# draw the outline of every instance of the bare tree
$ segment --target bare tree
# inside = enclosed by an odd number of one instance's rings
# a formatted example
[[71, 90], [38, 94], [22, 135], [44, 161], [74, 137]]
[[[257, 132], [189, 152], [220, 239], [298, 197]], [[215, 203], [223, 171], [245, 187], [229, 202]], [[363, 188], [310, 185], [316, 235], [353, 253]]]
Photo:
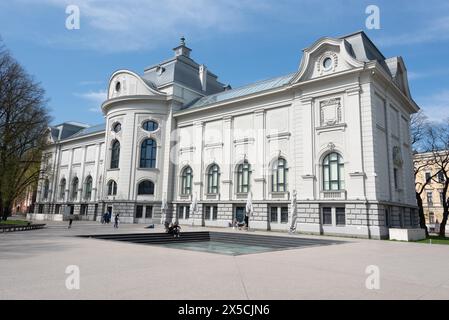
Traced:
[[47, 136], [48, 124], [50, 119], [47, 107], [47, 101], [44, 96], [45, 93], [40, 84], [35, 81], [8, 52], [0, 41], [0, 215], [5, 221], [10, 214], [14, 200], [24, 192], [29, 185], [35, 183], [41, 175], [40, 162], [43, 149], [47, 142]]
[[[414, 169], [415, 193], [418, 209], [420, 227], [425, 230], [426, 236], [428, 236], [428, 230], [424, 213], [422, 195], [424, 192], [426, 187], [431, 181], [433, 177], [427, 178], [423, 181], [418, 176], [427, 168], [432, 166], [434, 161], [434, 157], [414, 157], [413, 161]], [[413, 152], [415, 154], [419, 152], [429, 152], [431, 149], [428, 144], [427, 136], [429, 132], [429, 123], [423, 111], [420, 111], [416, 114], [412, 115], [411, 120], [411, 136]]]
[[[432, 178], [436, 183], [442, 183], [443, 187], [441, 191], [441, 198], [443, 209], [443, 218], [440, 224], [439, 236], [445, 237], [445, 231], [449, 213], [449, 207], [447, 193], [449, 186], [449, 119], [442, 124], [434, 124], [428, 128], [428, 133], [429, 145], [432, 149], [433, 166], [436, 170], [435, 176], [434, 174]], [[437, 174], [441, 174], [444, 178], [443, 181], [436, 180]]]

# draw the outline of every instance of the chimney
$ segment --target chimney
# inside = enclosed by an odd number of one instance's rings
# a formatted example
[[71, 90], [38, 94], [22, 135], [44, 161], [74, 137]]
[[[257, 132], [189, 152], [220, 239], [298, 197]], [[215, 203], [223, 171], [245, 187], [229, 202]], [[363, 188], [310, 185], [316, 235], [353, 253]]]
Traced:
[[200, 65], [199, 68], [199, 76], [203, 92], [204, 91], [206, 91], [207, 83], [207, 67], [204, 65]]

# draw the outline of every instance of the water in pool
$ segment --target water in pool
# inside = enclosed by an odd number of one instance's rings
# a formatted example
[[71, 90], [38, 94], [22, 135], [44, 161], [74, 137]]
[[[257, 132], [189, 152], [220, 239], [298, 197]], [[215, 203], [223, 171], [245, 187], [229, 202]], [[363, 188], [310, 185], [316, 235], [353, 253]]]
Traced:
[[257, 246], [246, 245], [235, 243], [230, 243], [214, 241], [199, 241], [197, 242], [172, 243], [160, 245], [162, 246], [170, 248], [180, 249], [198, 251], [221, 254], [230, 255], [241, 255], [246, 254], [267, 252], [277, 250], [269, 247]]

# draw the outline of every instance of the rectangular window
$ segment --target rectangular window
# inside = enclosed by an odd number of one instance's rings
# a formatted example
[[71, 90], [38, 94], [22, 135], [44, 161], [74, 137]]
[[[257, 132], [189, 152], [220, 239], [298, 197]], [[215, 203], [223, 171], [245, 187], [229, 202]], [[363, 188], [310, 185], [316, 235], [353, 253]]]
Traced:
[[148, 205], [146, 206], [145, 207], [145, 218], [149, 219], [153, 218], [153, 206], [149, 205]]
[[440, 200], [440, 204], [443, 205], [444, 200], [443, 196], [443, 192], [441, 190], [439, 193]]
[[270, 222], [275, 223], [279, 222], [278, 221], [278, 208], [276, 207], [271, 207], [270, 216]]
[[80, 208], [80, 214], [83, 215], [87, 215], [88, 209], [88, 205], [84, 204], [82, 204]]
[[212, 207], [213, 209], [213, 213], [212, 220], [217, 220], [218, 214], [218, 206], [214, 206]]
[[60, 214], [60, 212], [61, 204], [60, 206], [59, 204], [55, 206], [55, 214]]
[[336, 224], [339, 225], [344, 225], [346, 224], [345, 217], [345, 209], [346, 208], [338, 207], [336, 209]]
[[386, 208], [385, 211], [385, 226], [389, 227], [390, 225], [390, 212], [388, 208]]
[[444, 173], [441, 171], [439, 171], [438, 174], [438, 182], [440, 183], [444, 183], [445, 179]]
[[38, 207], [38, 213], [45, 213], [43, 212], [44, 210], [44, 205], [40, 204]]
[[433, 205], [433, 196], [432, 192], [427, 192], [427, 199], [428, 205]]
[[433, 212], [430, 212], [429, 215], [429, 222], [430, 224], [434, 224], [435, 222], [435, 216]]
[[281, 223], [288, 223], [288, 207], [281, 207]]
[[431, 172], [426, 172], [425, 175], [426, 182], [431, 183]]
[[323, 224], [326, 225], [332, 225], [332, 208], [328, 207], [324, 207], [322, 210], [323, 216]]
[[185, 219], [189, 219], [190, 215], [190, 207], [188, 206], [184, 206], [184, 211]]
[[136, 213], [135, 217], [138, 218], [142, 218], [143, 214], [143, 206], [141, 205], [137, 205], [136, 208]]
[[205, 206], [205, 220], [210, 220], [211, 216], [211, 207], [209, 206]]

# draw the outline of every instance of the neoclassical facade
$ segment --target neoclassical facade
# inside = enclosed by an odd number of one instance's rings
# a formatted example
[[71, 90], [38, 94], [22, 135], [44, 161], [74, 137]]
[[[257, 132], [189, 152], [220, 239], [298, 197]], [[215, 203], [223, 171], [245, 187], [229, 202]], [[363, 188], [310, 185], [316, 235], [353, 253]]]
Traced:
[[[419, 110], [409, 91], [406, 68], [401, 57], [386, 58], [362, 31], [339, 38], [321, 38], [304, 50], [298, 70], [289, 74], [234, 89], [219, 82], [216, 75], [190, 57], [191, 51], [183, 41], [174, 50], [174, 57], [144, 70], [143, 75], [124, 69], [114, 72], [109, 80], [108, 97], [101, 107], [106, 124], [91, 127], [76, 123], [66, 123], [50, 128], [50, 142], [42, 165], [47, 168], [39, 186], [35, 212], [55, 217], [72, 212], [84, 219], [98, 220], [104, 211], [119, 213], [124, 223], [159, 223], [164, 220], [178, 219], [181, 224], [226, 227], [233, 221], [244, 219], [246, 198], [251, 194], [255, 210], [248, 223], [253, 229], [274, 230], [288, 230], [291, 221], [290, 210], [293, 191], [297, 193], [297, 232], [377, 238], [388, 237], [388, 227], [410, 227], [418, 225], [414, 188], [412, 159], [409, 128], [411, 115]], [[190, 212], [189, 207], [195, 197], [199, 202], [199, 212]], [[161, 202], [166, 199], [169, 207], [162, 218]]]

